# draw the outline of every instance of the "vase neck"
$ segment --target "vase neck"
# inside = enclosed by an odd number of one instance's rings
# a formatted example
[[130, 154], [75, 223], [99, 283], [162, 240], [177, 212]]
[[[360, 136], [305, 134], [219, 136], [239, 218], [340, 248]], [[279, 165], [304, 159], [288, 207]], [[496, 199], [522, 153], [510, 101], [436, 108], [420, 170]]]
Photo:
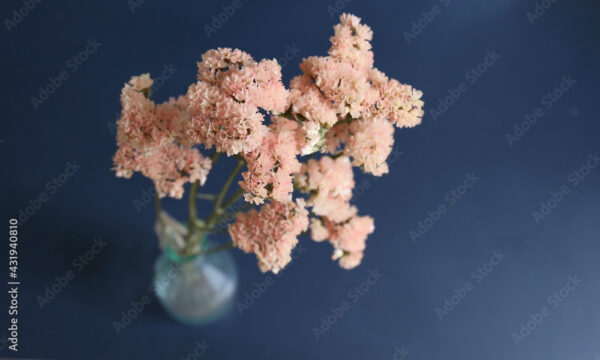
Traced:
[[191, 233], [192, 237], [197, 237], [196, 248], [193, 248], [193, 251], [188, 251], [191, 249], [183, 248], [179, 249], [175, 249], [168, 245], [165, 249], [167, 255], [171, 262], [179, 264], [187, 263], [193, 261], [202, 255], [202, 251], [207, 247], [207, 236], [203, 233]]

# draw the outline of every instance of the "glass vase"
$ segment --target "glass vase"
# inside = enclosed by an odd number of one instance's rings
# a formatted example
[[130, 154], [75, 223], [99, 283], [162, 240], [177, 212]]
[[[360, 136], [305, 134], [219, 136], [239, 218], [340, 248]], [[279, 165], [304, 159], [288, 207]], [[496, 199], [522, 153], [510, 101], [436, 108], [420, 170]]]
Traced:
[[[157, 224], [157, 232], [164, 250], [155, 263], [154, 287], [157, 298], [171, 316], [181, 322], [194, 325], [202, 324], [213, 321], [224, 315], [232, 308], [238, 282], [235, 264], [229, 251], [223, 251], [187, 256], [181, 256], [179, 251], [173, 250], [177, 240], [172, 238], [181, 235], [186, 238], [185, 227], [163, 221], [163, 224]], [[209, 239], [203, 238], [201, 242], [203, 250], [214, 248], [217, 244]]]

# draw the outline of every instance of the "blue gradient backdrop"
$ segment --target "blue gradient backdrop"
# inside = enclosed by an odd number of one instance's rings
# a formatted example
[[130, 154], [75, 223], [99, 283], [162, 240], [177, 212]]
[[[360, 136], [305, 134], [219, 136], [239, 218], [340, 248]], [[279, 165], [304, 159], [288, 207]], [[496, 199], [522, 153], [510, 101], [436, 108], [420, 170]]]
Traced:
[[[157, 78], [166, 66], [177, 69], [154, 94], [158, 101], [184, 92], [195, 77], [197, 60], [204, 51], [220, 46], [243, 48], [257, 58], [283, 58], [290, 47], [299, 50], [283, 69], [286, 84], [299, 70], [297, 65], [303, 57], [326, 54], [334, 23], [335, 1], [246, 1], [208, 37], [204, 28], [233, 1], [139, 1], [132, 13], [130, 3], [123, 1], [42, 1], [15, 25], [2, 27], [0, 164], [3, 170], [1, 219], [6, 223], [44, 193], [47, 199], [20, 228], [20, 357], [91, 359], [181, 359], [193, 352], [196, 341], [209, 346], [200, 359], [546, 359], [597, 360], [600, 353], [600, 167], [588, 157], [600, 152], [599, 65], [600, 4], [596, 1], [548, 1], [536, 20], [526, 15], [537, 7], [534, 1], [503, 0], [399, 1], [339, 1], [344, 10], [358, 15], [374, 29], [375, 65], [389, 75], [423, 90], [427, 110], [421, 126], [397, 131], [395, 150], [402, 153], [390, 166], [390, 174], [381, 178], [355, 174], [364, 194], [354, 200], [362, 213], [374, 216], [377, 230], [370, 238], [363, 265], [354, 271], [343, 271], [330, 260], [331, 247], [302, 239], [301, 246], [306, 250], [246, 311], [235, 311], [213, 326], [189, 327], [172, 321], [155, 300], [117, 336], [112, 323], [146, 294], [159, 248], [153, 230], [154, 206], [134, 207], [152, 183], [139, 175], [128, 181], [115, 178], [110, 169], [115, 146], [113, 124], [120, 109], [118, 92], [131, 75], [149, 72]], [[239, 301], [265, 279], [252, 257], [235, 252], [240, 274]], [[76, 277], [42, 309], [37, 297], [70, 269]], [[72, 261], [89, 249], [96, 237], [109, 243], [90, 264], [78, 272]], [[69, 77], [40, 105], [31, 100], [63, 70]], [[323, 335], [316, 337], [313, 330], [346, 300], [350, 306]], [[208, 180], [207, 191], [216, 190], [234, 163], [222, 161]], [[60, 188], [46, 187], [74, 160], [80, 167]], [[81, 64], [66, 63], [95, 39], [101, 46]], [[12, 19], [25, 1], [2, 1], [1, 19]], [[382, 275], [359, 299], [350, 291], [367, 280], [371, 270]], [[459, 198], [448, 194], [462, 185], [468, 173], [479, 179]], [[165, 207], [183, 217], [184, 204], [168, 200]], [[475, 77], [470, 70], [485, 60], [487, 53], [496, 53]], [[487, 263], [495, 250], [502, 254], [501, 262]], [[575, 80], [558, 91], [564, 76]], [[2, 344], [2, 357], [15, 356]], [[1, 260], [2, 278], [6, 279], [6, 260]], [[8, 323], [2, 323], [0, 335], [7, 334]], [[507, 134], [518, 137], [510, 146]], [[546, 214], [536, 221], [534, 211]], [[433, 214], [443, 205], [446, 213]], [[547, 316], [537, 316], [545, 306]], [[533, 115], [539, 107], [544, 116]]]

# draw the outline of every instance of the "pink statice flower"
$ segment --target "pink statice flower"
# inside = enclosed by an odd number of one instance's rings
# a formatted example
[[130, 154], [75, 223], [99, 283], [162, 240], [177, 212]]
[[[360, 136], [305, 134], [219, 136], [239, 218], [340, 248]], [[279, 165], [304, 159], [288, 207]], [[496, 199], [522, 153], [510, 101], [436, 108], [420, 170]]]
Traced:
[[342, 156], [335, 159], [324, 157], [318, 160], [312, 159], [302, 166], [301, 171], [296, 174], [295, 181], [296, 185], [301, 191], [310, 194], [307, 204], [311, 209], [311, 213], [317, 216], [311, 219], [310, 229], [312, 240], [319, 242], [328, 240], [334, 248], [333, 260], [339, 259], [340, 266], [347, 269], [357, 266], [361, 262], [367, 236], [374, 231], [373, 219], [367, 216], [356, 216], [357, 208], [350, 205], [354, 184], [352, 165], [348, 157]]
[[224, 48], [210, 49], [202, 55], [202, 61], [198, 62], [198, 72], [197, 76], [198, 80], [208, 83], [218, 85], [228, 70], [235, 69], [248, 65], [253, 65], [256, 63], [249, 54], [238, 49]]
[[268, 131], [264, 123], [264, 117], [259, 108], [268, 112], [277, 113], [285, 111], [288, 106], [288, 93], [281, 81], [281, 69], [275, 60], [266, 60], [256, 63], [249, 54], [236, 49], [221, 48], [216, 50], [211, 50], [204, 54], [198, 65], [198, 82], [188, 88], [187, 99], [188, 109], [191, 117], [190, 135], [195, 142], [209, 148], [214, 145], [217, 151], [224, 152], [229, 156], [253, 151], [261, 144]]
[[290, 98], [293, 113], [298, 114], [308, 121], [315, 122], [325, 127], [332, 127], [337, 121], [337, 115], [336, 110], [323, 94], [322, 94], [309, 75], [300, 75], [291, 80], [290, 86]]
[[180, 144], [188, 146], [188, 147], [193, 145], [193, 143], [188, 135], [188, 126], [190, 118], [187, 108], [187, 100], [185, 96], [180, 96], [176, 98], [170, 98], [168, 101], [156, 106], [156, 115], [161, 128], [167, 132], [172, 139]]
[[413, 127], [420, 124], [424, 114], [423, 107], [424, 103], [421, 99], [423, 93], [409, 85], [403, 84], [394, 79], [389, 79], [383, 73], [376, 69], [372, 69], [368, 77], [372, 83], [374, 88], [379, 92], [379, 96], [375, 105], [371, 107], [369, 116], [386, 118], [400, 128], [405, 127]]
[[299, 124], [297, 131], [297, 136], [301, 154], [306, 155], [311, 154], [322, 149], [324, 143], [326, 131], [338, 121], [337, 114], [333, 104], [324, 97], [308, 75], [300, 75], [291, 80], [290, 100], [292, 107], [291, 109]]
[[388, 173], [389, 169], [386, 160], [392, 150], [394, 142], [394, 127], [387, 121], [381, 118], [369, 119], [361, 119], [353, 122], [348, 126], [349, 134], [346, 139], [346, 145], [344, 149], [344, 154], [352, 157], [354, 166], [358, 166], [362, 168], [364, 172], [379, 176]]
[[295, 124], [291, 123], [285, 119], [276, 119], [269, 128], [269, 134], [263, 138], [263, 144], [252, 152], [244, 154], [244, 158], [248, 166], [248, 170], [242, 174], [243, 179], [240, 183], [241, 188], [247, 191], [245, 198], [249, 203], [262, 204], [267, 197], [280, 202], [291, 202], [293, 189], [292, 174], [300, 170], [300, 164], [296, 156], [298, 152], [295, 136]]
[[284, 112], [288, 106], [288, 92], [281, 80], [281, 68], [276, 60], [268, 60], [264, 59], [258, 63], [232, 69], [224, 73], [220, 87], [223, 92], [232, 97], [239, 102], [245, 102], [268, 111], [279, 113]]
[[372, 31], [369, 27], [361, 23], [361, 19], [353, 15], [343, 14], [340, 18], [340, 24], [335, 26], [328, 57], [313, 56], [304, 59], [301, 65], [303, 75], [294, 78], [291, 84], [290, 99], [292, 112], [300, 123], [301, 154], [309, 154], [318, 150], [329, 153], [351, 156], [353, 165], [361, 167], [365, 172], [380, 176], [388, 172], [386, 160], [391, 151], [394, 129], [384, 122], [389, 122], [399, 127], [412, 127], [420, 124], [423, 113], [422, 93], [408, 85], [402, 84], [394, 79], [390, 79], [382, 72], [373, 67], [373, 54], [371, 48]]
[[301, 190], [310, 194], [307, 205], [312, 206], [312, 213], [319, 216], [326, 216], [336, 222], [341, 222], [346, 220], [356, 213], [356, 208], [350, 205], [349, 201], [352, 197], [352, 191], [355, 185], [353, 177], [352, 166], [349, 158], [344, 156], [335, 159], [325, 156], [318, 160], [312, 159], [308, 160], [307, 163], [302, 165], [301, 171], [296, 174], [295, 179], [296, 186]]
[[130, 144], [125, 144], [118, 149], [114, 159], [117, 176], [129, 178], [135, 170], [139, 172], [153, 181], [160, 197], [169, 196], [175, 198], [181, 198], [184, 192], [183, 185], [188, 182], [198, 181], [203, 186], [212, 165], [210, 159], [206, 158], [195, 148], [185, 148], [175, 143], [170, 144], [150, 149], [142, 150], [135, 149]]
[[202, 82], [198, 82], [190, 87], [187, 94], [188, 108], [191, 116], [189, 133], [195, 143], [202, 144], [207, 148], [216, 147], [216, 151], [225, 153], [229, 156], [252, 151], [258, 147], [268, 132], [268, 128], [263, 123], [264, 117], [253, 104], [239, 102], [221, 92], [217, 86]]
[[352, 63], [329, 57], [319, 57], [313, 56], [303, 60], [300, 66], [304, 73], [314, 79], [314, 83], [327, 99], [334, 107], [339, 118], [344, 118], [347, 114], [353, 118], [357, 118], [371, 106], [376, 102], [378, 94], [376, 90], [371, 87], [365, 72], [362, 72], [355, 68]]
[[325, 150], [332, 153], [341, 154], [352, 157], [352, 164], [359, 167], [366, 173], [378, 176], [388, 173], [389, 169], [386, 161], [393, 148], [394, 140], [394, 127], [389, 121], [379, 118], [372, 119], [360, 119], [353, 121], [348, 124], [342, 123], [335, 126], [326, 134]]
[[157, 105], [148, 98], [152, 81], [147, 73], [138, 77], [134, 77], [124, 86], [121, 97], [122, 109], [121, 117], [117, 123], [117, 143], [119, 147], [113, 159], [117, 176], [128, 178], [132, 176], [133, 172], [140, 172], [145, 176], [153, 180], [160, 197], [166, 196], [181, 198], [183, 194], [183, 185], [188, 182], [195, 182], [204, 183], [211, 167], [210, 160], [201, 155], [198, 150], [192, 147], [187, 135], [186, 127], [189, 120], [189, 116], [185, 97], [173, 98], [162, 104]]
[[267, 203], [261, 207], [259, 211], [252, 209], [246, 213], [238, 214], [235, 222], [227, 228], [233, 241], [234, 245], [246, 253], [255, 253], [258, 260], [258, 266], [262, 272], [270, 271], [276, 274], [290, 262], [292, 250], [298, 243], [297, 237], [308, 228], [308, 212], [305, 208], [303, 202], [300, 198], [296, 203], [290, 202], [285, 203], [275, 201]]
[[363, 71], [370, 69], [373, 65], [373, 55], [370, 42], [373, 35], [372, 30], [367, 25], [361, 24], [361, 19], [351, 14], [342, 14], [340, 17], [340, 23], [334, 26], [335, 35], [329, 39], [332, 45], [329, 51], [329, 55], [334, 58], [348, 61], [353, 64], [357, 68]]
[[122, 143], [118, 148], [113, 158], [114, 168], [117, 177], [122, 177], [128, 179], [132, 176], [135, 171], [140, 171], [141, 167], [141, 158], [131, 144], [126, 143]]
[[341, 223], [336, 223], [327, 218], [314, 220], [311, 224], [311, 232], [313, 239], [319, 240], [328, 238], [334, 249], [332, 260], [339, 260], [339, 265], [345, 269], [350, 269], [358, 266], [361, 262], [366, 245], [367, 238], [374, 230], [374, 222], [372, 218], [368, 216], [354, 216], [349, 219]]
[[163, 145], [170, 141], [169, 134], [161, 127], [156, 114], [156, 107], [155, 103], [147, 98], [150, 92], [152, 81], [148, 74], [144, 74], [139, 76], [133, 76], [129, 82], [124, 85], [121, 94], [121, 106], [122, 104], [121, 116], [117, 123], [117, 141], [119, 144], [124, 143], [128, 143], [137, 148], [153, 147]]
[[311, 236], [312, 240], [313, 240], [317, 242], [321, 242], [328, 239], [330, 236], [329, 230], [327, 228], [324, 224], [322, 220], [318, 218], [311, 218], [310, 221], [310, 226]]

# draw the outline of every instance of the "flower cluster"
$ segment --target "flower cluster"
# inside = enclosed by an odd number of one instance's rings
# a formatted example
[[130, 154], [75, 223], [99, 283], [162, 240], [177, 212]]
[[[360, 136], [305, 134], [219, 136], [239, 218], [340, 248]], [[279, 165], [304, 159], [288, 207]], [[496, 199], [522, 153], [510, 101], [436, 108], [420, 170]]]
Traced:
[[288, 92], [281, 81], [281, 69], [275, 60], [263, 60], [256, 63], [249, 54], [237, 49], [220, 48], [209, 51], [202, 56], [202, 61], [198, 63], [198, 82], [190, 87], [187, 94], [188, 108], [190, 116], [190, 133], [193, 140], [209, 148], [214, 145], [217, 151], [232, 155], [250, 152], [260, 146], [269, 129], [263, 123], [265, 118], [258, 108], [268, 112], [277, 113], [284, 112], [288, 105]]
[[390, 80], [380, 71], [373, 67], [373, 56], [370, 43], [372, 32], [368, 26], [361, 24], [358, 17], [344, 13], [340, 18], [341, 23], [335, 26], [335, 34], [330, 40], [332, 45], [329, 51], [329, 56], [323, 57], [312, 56], [304, 60], [300, 66], [303, 73], [291, 81], [290, 99], [292, 111], [300, 122], [303, 133], [302, 154], [307, 154], [321, 149], [323, 145], [326, 152], [343, 154], [351, 157], [354, 166], [360, 166], [365, 172], [380, 176], [388, 172], [386, 160], [392, 149], [394, 129], [392, 123], [399, 127], [412, 127], [419, 124], [423, 115], [422, 93], [408, 85], [404, 85], [395, 80]]
[[139, 172], [153, 180], [159, 196], [168, 196], [181, 199], [184, 191], [182, 186], [187, 182], [198, 181], [201, 185], [205, 182], [212, 165], [209, 159], [205, 158], [197, 149], [190, 146], [185, 139], [185, 124], [189, 118], [185, 109], [185, 98], [173, 99], [158, 105], [148, 99], [152, 81], [147, 73], [138, 77], [132, 77], [129, 83], [125, 84], [121, 96], [122, 111], [121, 116], [117, 123], [117, 141], [119, 148], [114, 157], [115, 168], [117, 176], [129, 178], [134, 171]]
[[293, 189], [292, 175], [300, 170], [300, 163], [297, 158], [297, 147], [295, 139], [296, 133], [296, 124], [285, 119], [274, 119], [270, 126], [268, 135], [264, 137], [262, 145], [252, 152], [243, 155], [248, 167], [248, 171], [242, 174], [244, 180], [239, 184], [246, 192], [245, 197], [247, 201], [257, 204], [262, 204], [266, 198], [282, 202], [291, 201]]
[[[159, 195], [181, 198], [187, 181], [203, 185], [213, 163], [199, 152], [201, 147], [231, 156], [235, 156], [247, 166], [239, 185], [246, 201], [261, 208], [238, 214], [235, 222], [227, 228], [234, 245], [245, 252], [256, 254], [260, 270], [277, 272], [289, 263], [300, 234], [309, 229], [314, 242], [328, 241], [333, 247], [333, 257], [342, 268], [349, 269], [361, 264], [367, 238], [374, 230], [373, 218], [359, 215], [357, 208], [350, 203], [354, 186], [353, 166], [378, 177], [389, 172], [387, 161], [393, 146], [395, 128], [414, 127], [420, 123], [423, 115], [422, 92], [387, 76], [375, 67], [371, 46], [372, 30], [354, 15], [343, 14], [334, 29], [328, 56], [305, 57], [300, 65], [302, 73], [292, 79], [288, 89], [283, 85], [280, 65], [274, 60], [255, 60], [247, 53], [237, 49], [223, 48], [206, 51], [198, 65], [197, 81], [190, 86], [185, 94], [157, 105], [149, 98], [152, 82], [148, 74], [133, 77], [124, 87], [121, 94], [122, 114], [118, 121], [117, 150], [114, 161], [117, 176], [129, 178], [136, 171], [153, 180]], [[221, 202], [217, 200], [214, 214], [222, 214]], [[223, 190], [225, 194], [234, 173]], [[211, 227], [215, 220], [205, 222]]]
[[308, 205], [312, 206], [312, 213], [319, 216], [311, 219], [311, 236], [314, 241], [323, 241], [328, 239], [334, 248], [333, 260], [339, 259], [340, 266], [347, 269], [352, 268], [360, 264], [368, 235], [374, 231], [373, 219], [367, 216], [362, 217], [356, 215], [357, 209], [349, 203], [354, 185], [352, 165], [349, 158], [344, 156], [334, 159], [325, 156], [318, 160], [311, 159], [303, 166], [301, 171], [296, 176], [296, 182], [301, 191], [311, 194], [308, 200]]
[[299, 199], [297, 203], [289, 202], [285, 203], [273, 201], [261, 207], [260, 211], [253, 209], [246, 213], [237, 215], [236, 222], [229, 226], [229, 232], [235, 246], [247, 253], [255, 253], [258, 260], [258, 266], [263, 272], [270, 271], [277, 273], [291, 261], [291, 252], [298, 242], [297, 236], [308, 228], [308, 212], [305, 208], [303, 199]]

